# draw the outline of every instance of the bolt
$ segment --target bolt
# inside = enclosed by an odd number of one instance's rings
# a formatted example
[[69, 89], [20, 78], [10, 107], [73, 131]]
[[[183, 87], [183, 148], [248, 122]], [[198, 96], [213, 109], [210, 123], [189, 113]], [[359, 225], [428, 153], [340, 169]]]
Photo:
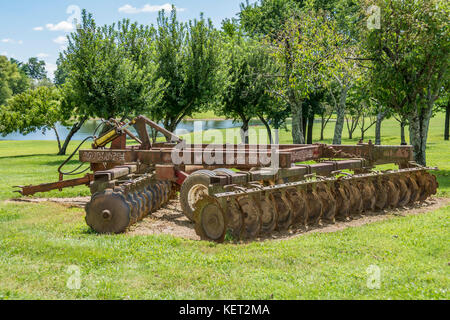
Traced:
[[106, 220], [110, 220], [112, 217], [112, 215], [110, 211], [108, 210], [103, 210], [102, 213], [104, 219]]

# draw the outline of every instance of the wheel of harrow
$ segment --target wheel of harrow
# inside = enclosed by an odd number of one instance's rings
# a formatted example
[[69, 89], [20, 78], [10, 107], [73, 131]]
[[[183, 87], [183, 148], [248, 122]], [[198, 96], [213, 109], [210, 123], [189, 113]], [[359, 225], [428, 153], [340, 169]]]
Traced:
[[398, 201], [399, 203], [400, 192], [396, 184], [392, 181], [394, 179], [390, 176], [385, 178], [387, 179], [384, 181], [385, 187], [388, 192], [387, 191], [388, 196], [388, 200], [387, 201], [388, 207], [393, 208], [397, 207]]
[[241, 235], [243, 239], [252, 239], [256, 238], [259, 234], [261, 230], [261, 215], [259, 210], [254, 201], [251, 197], [247, 196], [243, 196], [238, 199], [238, 202], [243, 214], [243, 221], [244, 223]]
[[136, 223], [139, 219], [139, 204], [136, 200], [133, 194], [133, 193], [129, 192], [126, 196], [127, 201], [131, 204], [131, 214], [130, 212], [131, 218], [131, 224], [132, 224]]
[[161, 184], [163, 188], [164, 194], [164, 199], [163, 204], [165, 204], [169, 201], [170, 197], [170, 189], [168, 184], [167, 181], [161, 181]]
[[427, 172], [425, 172], [425, 174], [428, 180], [428, 188], [427, 190], [428, 196], [434, 195], [437, 193], [437, 189], [439, 186], [436, 176]]
[[261, 217], [261, 232], [265, 234], [269, 234], [273, 232], [276, 228], [277, 225], [278, 215], [270, 196], [268, 194], [263, 197], [262, 198], [260, 203]]
[[310, 189], [306, 193], [306, 200], [308, 211], [307, 224], [310, 225], [315, 225], [319, 223], [322, 215], [322, 203], [319, 196], [317, 194], [315, 190]]
[[195, 224], [195, 230], [202, 240], [206, 240], [218, 242], [220, 243], [224, 241], [225, 236], [227, 228], [227, 221], [224, 213], [221, 207], [217, 201], [213, 198], [208, 196], [203, 197], [205, 198], [200, 199], [196, 205], [196, 209], [193, 216]]
[[362, 212], [364, 207], [363, 206], [363, 200], [360, 189], [358, 187], [357, 181], [351, 180], [348, 185], [349, 186], [350, 194], [350, 215], [355, 216], [360, 215]]
[[292, 204], [293, 214], [292, 224], [299, 224], [305, 226], [306, 222], [305, 216], [306, 204], [304, 197], [304, 192], [300, 191], [295, 188], [289, 188], [286, 192], [286, 196], [291, 203]]
[[409, 204], [413, 204], [415, 202], [419, 200], [420, 193], [420, 189], [416, 181], [413, 176], [414, 175], [408, 175], [407, 179], [407, 183], [408, 187], [411, 192]]
[[375, 189], [371, 180], [366, 179], [364, 180], [360, 180], [359, 185], [359, 189], [362, 196], [363, 204], [363, 210], [366, 211], [370, 211], [374, 210], [376, 199]]
[[289, 201], [283, 193], [279, 191], [271, 192], [273, 204], [276, 210], [277, 214], [277, 225], [276, 229], [280, 231], [287, 230], [292, 224], [293, 219], [292, 206]]
[[207, 170], [199, 170], [189, 175], [183, 183], [180, 190], [180, 202], [183, 212], [189, 220], [193, 221], [193, 214], [196, 208], [195, 206], [198, 201], [204, 196], [208, 195], [208, 190], [210, 182], [210, 178], [216, 175], [214, 172]]
[[241, 237], [242, 232], [244, 224], [244, 219], [243, 214], [239, 205], [239, 204], [235, 198], [228, 200], [228, 204], [226, 214], [227, 219], [228, 223], [228, 229], [231, 233], [232, 237], [235, 239], [240, 239]]
[[149, 190], [147, 186], [141, 191], [145, 194], [145, 195], [147, 199], [148, 203], [146, 204], [148, 205], [147, 210], [147, 215], [150, 215], [153, 211], [153, 201], [154, 201], [152, 192]]
[[124, 232], [130, 224], [131, 204], [128, 202], [123, 193], [115, 192], [110, 189], [104, 191], [93, 195], [90, 202], [85, 206], [86, 215], [85, 219], [88, 226], [97, 232], [103, 234], [115, 234]]
[[163, 200], [163, 196], [161, 188], [159, 185], [159, 184], [156, 183], [152, 185], [153, 190], [155, 191], [156, 197], [156, 205], [155, 210], [157, 210], [161, 208]]
[[348, 220], [350, 215], [350, 202], [351, 204], [350, 195], [350, 188], [347, 181], [342, 180], [338, 180], [338, 181], [335, 185], [334, 191], [334, 195], [336, 202], [336, 214], [335, 219], [343, 221]]
[[428, 198], [429, 194], [429, 180], [425, 172], [421, 171], [422, 172], [417, 172], [415, 176], [416, 181], [419, 187], [419, 201], [424, 201]]
[[319, 183], [317, 187], [317, 195], [319, 196], [320, 200], [322, 203], [322, 216], [321, 220], [327, 223], [335, 223], [336, 207], [336, 201], [334, 197], [331, 193], [329, 187], [324, 183]]
[[399, 195], [398, 200], [397, 207], [402, 207], [409, 203], [409, 200], [411, 196], [411, 190], [409, 190], [408, 186], [407, 186], [405, 178], [402, 174], [397, 174], [394, 179], [394, 183], [396, 184], [399, 191]]
[[151, 195], [151, 212], [155, 212], [157, 209], [157, 196], [156, 191], [151, 184], [146, 187], [147, 193], [148, 191]]
[[149, 213], [151, 208], [151, 204], [150, 202], [151, 200], [148, 195], [143, 188], [139, 192], [141, 197], [144, 199], [144, 211], [143, 218], [145, 218]]
[[373, 184], [375, 188], [375, 194], [376, 198], [375, 207], [376, 210], [382, 210], [387, 207], [388, 203], [388, 189], [387, 191], [386, 186], [382, 181], [382, 180], [378, 178], [373, 183]]
[[138, 221], [142, 220], [142, 219], [144, 215], [144, 201], [141, 197], [137, 191], [134, 191], [133, 196], [136, 201], [138, 204]]

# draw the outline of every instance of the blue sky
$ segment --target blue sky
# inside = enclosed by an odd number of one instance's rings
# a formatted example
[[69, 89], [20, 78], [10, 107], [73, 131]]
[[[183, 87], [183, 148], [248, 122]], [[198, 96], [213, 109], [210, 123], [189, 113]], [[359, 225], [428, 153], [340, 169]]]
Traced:
[[85, 9], [92, 13], [97, 23], [102, 25], [111, 23], [126, 18], [145, 24], [156, 23], [157, 11], [162, 8], [170, 8], [171, 3], [177, 6], [179, 19], [185, 21], [199, 17], [201, 12], [211, 19], [218, 28], [221, 22], [225, 18], [235, 17], [239, 10], [239, 4], [245, 0], [98, 0], [20, 0], [10, 1], [0, 0], [0, 55], [5, 55], [25, 62], [29, 57], [36, 56], [45, 61], [47, 65], [47, 70], [51, 76], [56, 67], [56, 60], [60, 51], [64, 49], [65, 37], [70, 31], [72, 18], [77, 16], [80, 9]]

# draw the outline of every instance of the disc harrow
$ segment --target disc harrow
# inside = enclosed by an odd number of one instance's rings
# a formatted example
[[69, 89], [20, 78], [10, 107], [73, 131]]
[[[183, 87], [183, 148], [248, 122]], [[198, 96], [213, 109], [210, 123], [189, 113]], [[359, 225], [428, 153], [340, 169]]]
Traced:
[[[85, 208], [87, 224], [98, 233], [121, 233], [162, 207], [179, 192], [180, 206], [186, 218], [194, 223], [196, 232], [202, 239], [221, 242], [228, 233], [234, 239], [249, 240], [294, 228], [306, 229], [342, 221], [347, 221], [372, 212], [401, 207], [425, 200], [436, 192], [438, 185], [435, 176], [427, 172], [434, 168], [424, 168], [414, 162], [414, 151], [412, 146], [384, 146], [361, 142], [355, 145], [297, 144], [268, 145], [242, 144], [201, 144], [189, 145], [179, 137], [144, 116], [139, 116], [127, 123], [111, 119], [105, 122], [101, 137], [91, 136], [93, 143], [91, 149], [81, 149], [81, 144], [58, 169], [59, 181], [39, 185], [21, 186], [18, 192], [25, 196], [37, 193], [83, 185], [90, 187], [92, 198]], [[91, 168], [68, 171], [61, 170], [78, 151], [80, 163], [87, 163]], [[150, 137], [148, 126], [166, 138], [166, 142], [154, 142]], [[399, 169], [381, 172], [375, 171], [377, 166], [386, 164], [397, 165]], [[84, 177], [64, 180], [65, 175], [76, 175], [91, 169]], [[133, 139], [137, 144], [127, 145]]]
[[345, 221], [370, 212], [377, 211], [382, 213], [384, 209], [394, 208], [412, 204], [418, 201], [423, 201], [430, 196], [435, 194], [438, 186], [435, 176], [420, 168], [418, 169], [406, 169], [333, 177], [323, 177], [317, 176], [301, 181], [268, 186], [251, 184], [248, 190], [240, 187], [235, 191], [226, 192], [204, 197], [198, 202], [194, 213], [195, 227], [196, 232], [202, 239], [211, 241], [222, 242], [228, 232], [235, 240], [249, 240], [268, 235], [274, 231], [284, 231], [291, 228], [300, 229], [307, 229], [325, 224], [333, 224], [336, 220]]
[[87, 225], [99, 233], [121, 233], [127, 230], [127, 228], [143, 219], [167, 203], [169, 199], [173, 196], [171, 182], [155, 180], [153, 176], [149, 175], [144, 175], [135, 179], [121, 183], [113, 188], [108, 188], [92, 195], [91, 200], [85, 207]]

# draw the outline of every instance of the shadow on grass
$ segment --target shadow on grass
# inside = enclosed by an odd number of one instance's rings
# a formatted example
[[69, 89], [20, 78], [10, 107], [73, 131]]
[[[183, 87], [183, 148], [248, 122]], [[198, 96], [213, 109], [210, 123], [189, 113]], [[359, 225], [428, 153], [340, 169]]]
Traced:
[[57, 157], [57, 155], [53, 153], [54, 154], [32, 154], [24, 155], [8, 156], [4, 156], [0, 157], [0, 160], [5, 159], [16, 159], [27, 158], [34, 157], [49, 156], [53, 156]]

